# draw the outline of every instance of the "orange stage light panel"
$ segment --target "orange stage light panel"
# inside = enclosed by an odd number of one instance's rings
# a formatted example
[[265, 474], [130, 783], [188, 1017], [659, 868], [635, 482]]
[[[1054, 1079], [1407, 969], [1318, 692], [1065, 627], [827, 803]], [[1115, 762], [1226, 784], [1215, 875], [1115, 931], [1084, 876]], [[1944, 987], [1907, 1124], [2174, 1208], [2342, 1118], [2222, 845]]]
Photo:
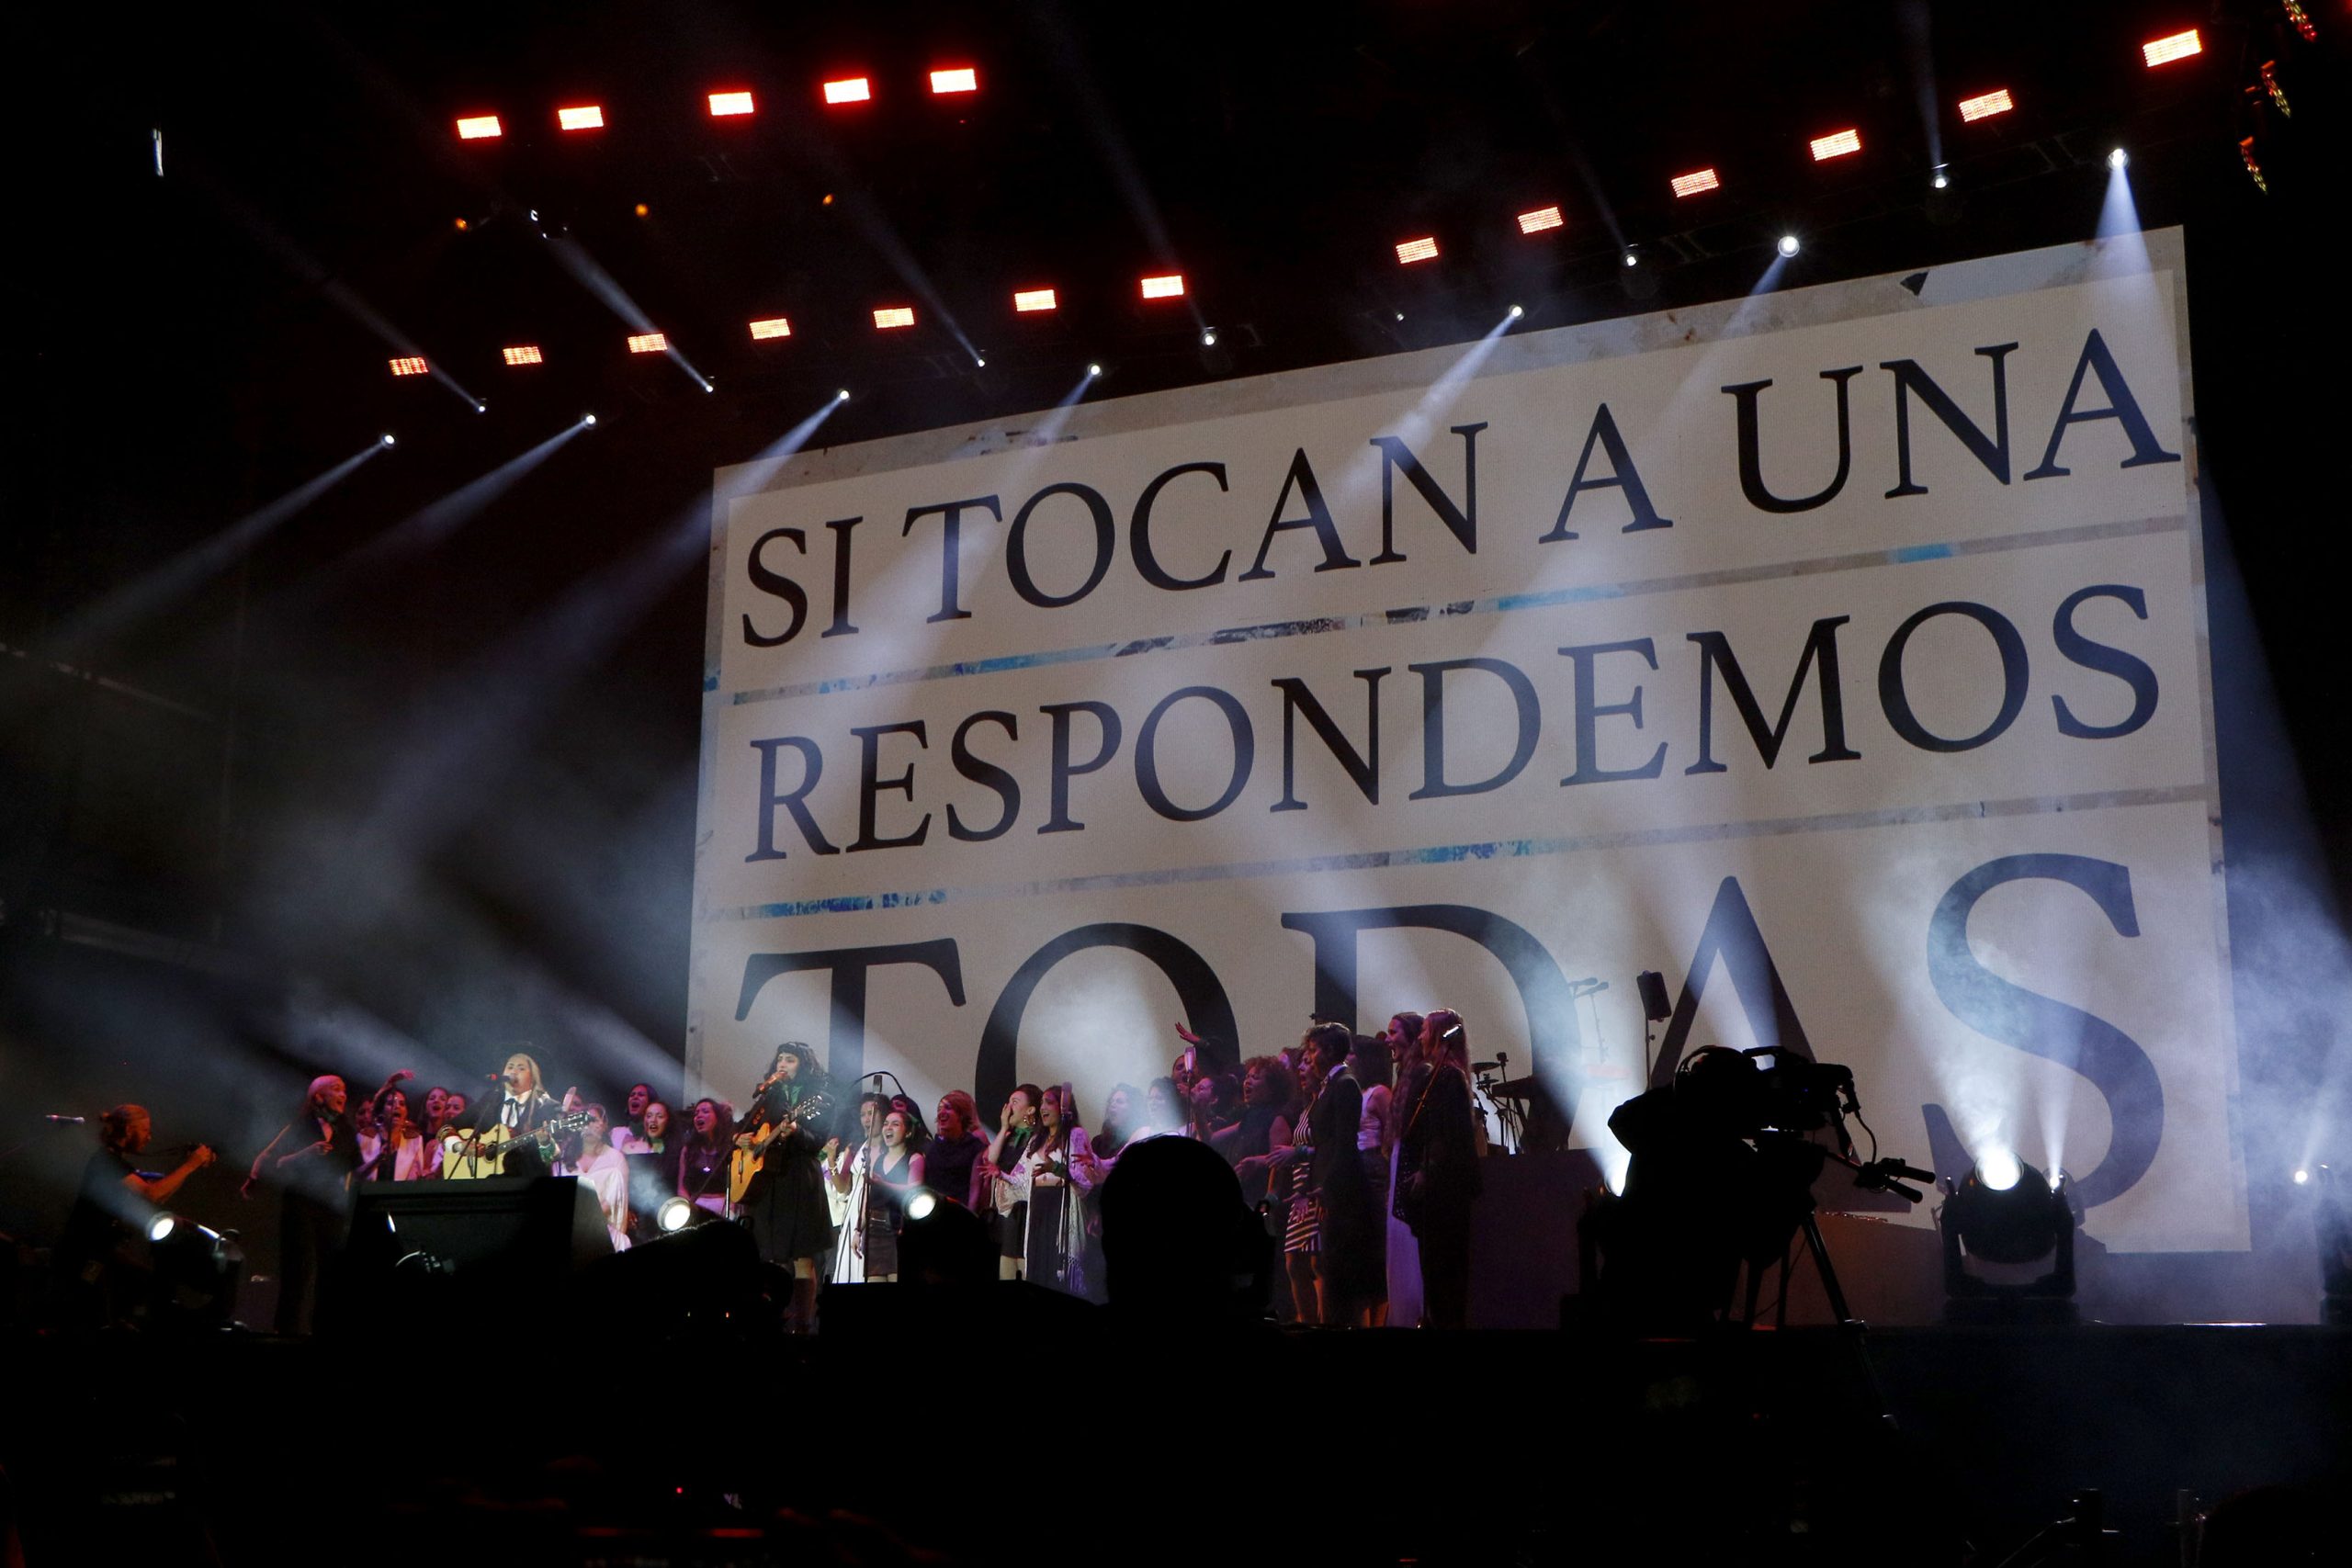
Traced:
[[822, 84], [824, 101], [829, 104], [839, 104], [869, 101], [872, 96], [869, 78], [861, 76], [828, 81]]
[[2147, 41], [2143, 46], [2143, 60], [2147, 67], [2154, 68], [2202, 53], [2202, 44], [2198, 29], [2191, 29]]
[[1170, 299], [1182, 297], [1185, 292], [1185, 281], [1182, 275], [1164, 275], [1142, 277], [1139, 281], [1141, 297], [1146, 299]]
[[1715, 170], [1711, 167], [1672, 177], [1670, 182], [1675, 197], [1684, 197], [1720, 188], [1721, 182]]
[[1049, 288], [1014, 291], [1013, 301], [1016, 311], [1022, 313], [1052, 311], [1057, 309], [1057, 290]]
[[1561, 209], [1555, 205], [1517, 214], [1517, 222], [1522, 234], [1531, 234], [1564, 227], [1564, 219]]
[[601, 105], [589, 105], [558, 108], [559, 129], [567, 131], [603, 128], [605, 124]]
[[1440, 253], [1434, 237], [1425, 236], [1396, 243], [1395, 248], [1399, 263], [1408, 265], [1436, 258]]
[[1812, 155], [1816, 162], [1858, 153], [1862, 148], [1858, 130], [1849, 128], [1812, 139], [1809, 143]]
[[629, 353], [636, 354], [648, 354], [666, 352], [670, 347], [665, 334], [659, 333], [630, 335], [626, 342]]
[[751, 115], [753, 111], [752, 95], [748, 90], [709, 93], [707, 100], [710, 113], [715, 118]]
[[456, 122], [457, 130], [461, 140], [471, 140], [497, 138], [503, 136], [503, 128], [497, 115], [459, 118]]
[[792, 335], [788, 320], [785, 318], [769, 319], [754, 320], [749, 322], [750, 336], [754, 340], [763, 340], [784, 338]]
[[910, 307], [888, 307], [874, 309], [873, 319], [876, 330], [892, 330], [912, 327], [915, 323], [915, 314]]
[[502, 350], [504, 361], [509, 366], [537, 365], [543, 362], [541, 349], [536, 345], [524, 344], [504, 346]]
[[2011, 111], [2015, 107], [2009, 92], [2004, 87], [1985, 94], [1962, 100], [1958, 107], [1963, 122], [1971, 122]]
[[970, 67], [955, 68], [935, 69], [930, 72], [931, 91], [935, 95], [944, 95], [977, 92], [977, 69]]
[[390, 373], [396, 377], [426, 375], [429, 367], [426, 360], [421, 356], [394, 357], [390, 360]]

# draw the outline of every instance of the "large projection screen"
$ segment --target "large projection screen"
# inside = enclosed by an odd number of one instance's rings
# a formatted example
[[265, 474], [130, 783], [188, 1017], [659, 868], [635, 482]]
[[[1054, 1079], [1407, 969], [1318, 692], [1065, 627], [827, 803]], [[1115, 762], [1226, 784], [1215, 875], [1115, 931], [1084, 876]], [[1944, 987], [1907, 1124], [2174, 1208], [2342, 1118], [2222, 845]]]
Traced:
[[[835, 1075], [892, 1072], [926, 1108], [946, 1088], [974, 1088], [989, 1116], [1014, 1082], [1074, 1080], [1083, 1111], [1167, 1070], [1180, 1018], [1244, 1055], [1294, 1042], [1315, 1011], [1374, 1028], [1396, 1009], [1461, 1008], [1477, 1056], [1538, 1071], [1604, 1168], [1619, 1165], [1607, 1112], [1701, 1043], [1777, 1044], [1850, 1065], [1883, 1146], [1923, 1158], [1932, 1114], [1973, 1152], [2069, 1171], [2094, 1237], [2117, 1251], [2246, 1247], [2181, 244], [2171, 231], [1132, 398], [722, 469], [711, 549], [687, 1066], [693, 1082], [741, 1099], [783, 1038], [811, 1041]], [[1648, 1060], [1634, 975], [1655, 967], [1679, 1005]]]

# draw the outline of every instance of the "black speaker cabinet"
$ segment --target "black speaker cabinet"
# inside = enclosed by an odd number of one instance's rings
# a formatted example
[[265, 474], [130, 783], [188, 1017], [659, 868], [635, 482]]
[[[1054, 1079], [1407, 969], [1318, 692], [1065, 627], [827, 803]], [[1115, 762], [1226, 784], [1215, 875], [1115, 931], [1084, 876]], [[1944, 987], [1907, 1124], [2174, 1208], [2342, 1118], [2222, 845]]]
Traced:
[[321, 1333], [373, 1335], [390, 1328], [424, 1334], [544, 1321], [581, 1268], [613, 1250], [593, 1188], [571, 1178], [541, 1177], [458, 1181], [363, 1184], [356, 1196], [348, 1246], [323, 1282]]

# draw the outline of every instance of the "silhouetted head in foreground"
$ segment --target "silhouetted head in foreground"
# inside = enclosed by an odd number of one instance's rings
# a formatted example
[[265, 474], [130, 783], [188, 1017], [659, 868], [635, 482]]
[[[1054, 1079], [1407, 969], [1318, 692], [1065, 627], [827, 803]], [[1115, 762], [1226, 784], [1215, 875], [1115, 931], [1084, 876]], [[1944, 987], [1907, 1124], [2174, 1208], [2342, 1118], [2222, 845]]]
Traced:
[[1243, 1201], [1238, 1179], [1222, 1156], [1204, 1144], [1165, 1135], [1133, 1145], [1123, 1153], [1099, 1195], [1105, 1280], [1111, 1309], [1125, 1317], [1165, 1317], [1200, 1323], [1253, 1321], [1265, 1316], [1272, 1282], [1270, 1240], [1262, 1225]]

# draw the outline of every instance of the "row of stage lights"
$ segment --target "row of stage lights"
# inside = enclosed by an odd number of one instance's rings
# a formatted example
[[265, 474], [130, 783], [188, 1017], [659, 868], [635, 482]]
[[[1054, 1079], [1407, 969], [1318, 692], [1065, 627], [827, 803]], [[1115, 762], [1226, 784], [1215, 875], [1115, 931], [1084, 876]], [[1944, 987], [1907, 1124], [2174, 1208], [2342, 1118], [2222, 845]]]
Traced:
[[[957, 98], [978, 92], [978, 68], [970, 66], [943, 66], [928, 71], [929, 93], [935, 97]], [[874, 98], [874, 81], [868, 76], [855, 76], [827, 80], [820, 84], [821, 97], [828, 106], [839, 107], [869, 102]], [[757, 107], [752, 91], [739, 88], [712, 91], [706, 97], [709, 116], [715, 118], [741, 118], [755, 116]], [[581, 132], [605, 130], [605, 107], [598, 103], [559, 107], [554, 113], [560, 131]], [[496, 112], [458, 117], [456, 120], [457, 136], [465, 141], [502, 140], [505, 133], [504, 122]]]
[[[2140, 46], [2146, 69], [2156, 69], [2201, 55], [2205, 49], [2198, 28], [2147, 40]], [[1996, 87], [1957, 101], [1956, 111], [1964, 125], [2010, 114], [2018, 105], [2009, 88]], [[1860, 127], [1847, 127], [1809, 139], [1808, 151], [1816, 164], [1860, 154], [1864, 147]], [[1566, 230], [1567, 220], [1561, 205], [1552, 204], [1520, 212], [1513, 218], [1519, 234], [1529, 238]], [[1182, 273], [1141, 276], [1136, 283], [1139, 299], [1147, 304], [1185, 299], [1188, 286]], [[871, 78], [860, 76], [828, 80], [820, 85], [825, 103], [836, 106], [869, 102], [875, 94]], [[1710, 166], [1670, 176], [1669, 185], [1676, 199], [1691, 198], [1724, 188], [1719, 169]], [[1013, 315], [1049, 314], [1060, 309], [1059, 290], [1052, 286], [1013, 289], [1010, 299]], [[933, 96], [962, 95], [979, 90], [976, 67], [933, 68], [928, 75]], [[1438, 236], [1431, 232], [1398, 241], [1393, 247], [1398, 265], [1412, 266], [1437, 260], [1443, 252]], [[756, 110], [751, 91], [729, 88], [707, 95], [711, 116], [723, 118], [748, 116]], [[876, 305], [870, 312], [874, 330], [885, 333], [912, 329], [918, 321], [911, 304]], [[566, 131], [600, 130], [605, 123], [601, 104], [558, 107], [558, 125]], [[788, 316], [751, 318], [745, 325], [752, 342], [775, 342], [794, 336]], [[461, 117], [457, 122], [459, 138], [471, 141], [499, 138], [505, 133], [498, 115]], [[626, 345], [630, 354], [653, 355], [672, 352], [667, 333], [654, 332], [627, 335]], [[544, 364], [544, 351], [537, 344], [519, 344], [502, 347], [503, 364], [515, 367]], [[389, 361], [394, 377], [428, 376], [433, 367], [422, 356], [401, 356]], [[1801, 247], [1797, 235], [1784, 232], [1777, 241], [1779, 254], [1792, 258]], [[1940, 164], [1931, 172], [1930, 185], [1939, 191], [1951, 184], [1947, 170]], [[1626, 268], [1640, 265], [1640, 253], [1629, 245], [1621, 257]], [[1199, 335], [1204, 347], [1216, 344], [1216, 329], [1204, 325]], [[2120, 168], [2126, 156], [2120, 147], [2108, 156], [2111, 166]]]

